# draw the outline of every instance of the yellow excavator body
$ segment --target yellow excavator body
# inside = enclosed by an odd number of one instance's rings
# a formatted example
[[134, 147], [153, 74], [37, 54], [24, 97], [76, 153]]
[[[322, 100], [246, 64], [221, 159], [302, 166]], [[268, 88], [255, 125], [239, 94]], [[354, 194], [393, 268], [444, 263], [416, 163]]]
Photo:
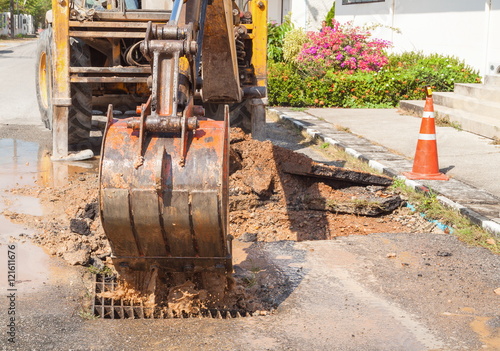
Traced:
[[252, 134], [261, 134], [266, 93], [267, 0], [249, 0], [241, 10], [234, 0], [175, 0], [171, 2], [126, 0], [109, 2], [72, 0], [63, 1], [53, 0], [51, 28], [47, 29], [40, 43], [39, 76], [37, 89], [40, 93], [39, 104], [45, 124], [53, 131], [53, 161], [79, 158], [70, 152], [94, 147], [90, 133], [92, 110], [107, 110], [107, 123], [103, 134], [100, 155], [100, 208], [103, 227], [112, 249], [112, 260], [121, 277], [139, 287], [156, 272], [164, 275], [210, 273], [228, 275], [232, 274], [231, 237], [228, 232], [228, 168], [229, 128], [243, 110]]

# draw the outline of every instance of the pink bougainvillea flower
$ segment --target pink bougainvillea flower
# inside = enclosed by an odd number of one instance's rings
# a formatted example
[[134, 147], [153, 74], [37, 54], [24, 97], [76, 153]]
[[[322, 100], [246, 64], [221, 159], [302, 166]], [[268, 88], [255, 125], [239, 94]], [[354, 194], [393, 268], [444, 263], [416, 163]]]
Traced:
[[351, 21], [341, 25], [338, 21], [332, 20], [332, 26], [323, 28], [321, 32], [308, 32], [309, 41], [303, 47], [296, 59], [299, 68], [314, 72], [324, 71], [326, 69], [333, 69], [345, 71], [353, 71], [357, 70], [366, 71], [378, 71], [389, 62], [384, 50], [392, 46], [391, 42], [380, 39], [371, 38], [371, 33], [359, 27], [353, 27]]

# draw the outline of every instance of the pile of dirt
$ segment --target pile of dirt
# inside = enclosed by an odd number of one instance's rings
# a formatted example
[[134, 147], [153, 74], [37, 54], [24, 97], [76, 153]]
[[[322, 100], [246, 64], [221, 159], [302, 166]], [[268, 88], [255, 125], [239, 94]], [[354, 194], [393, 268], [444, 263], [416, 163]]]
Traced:
[[[317, 166], [308, 156], [274, 145], [270, 142], [253, 140], [239, 129], [233, 128], [231, 135], [230, 162], [230, 233], [237, 239], [244, 241], [316, 240], [354, 234], [368, 234], [378, 232], [398, 232], [420, 230], [422, 226], [414, 225], [423, 221], [417, 219], [411, 222], [414, 228], [407, 227], [409, 222], [401, 219], [401, 199], [390, 192], [386, 186], [361, 186], [348, 182], [296, 174]], [[12, 221], [27, 224], [39, 230], [32, 238], [34, 242], [47, 249], [50, 254], [64, 259], [71, 264], [87, 265], [103, 259], [109, 255], [111, 251], [99, 218], [98, 195], [98, 175], [94, 173], [77, 173], [65, 186], [24, 188], [10, 190], [16, 194], [38, 197], [46, 214], [42, 217], [38, 217], [10, 212], [4, 212]], [[376, 217], [367, 216], [373, 209]], [[411, 216], [406, 210], [403, 217]]]
[[[409, 232], [422, 230], [429, 223], [405, 209], [401, 209], [402, 200], [383, 185], [362, 186], [351, 181], [341, 181], [321, 175], [329, 172], [329, 168], [315, 164], [309, 157], [274, 145], [270, 141], [261, 142], [252, 139], [238, 129], [233, 129], [231, 135], [230, 162], [230, 232], [238, 241], [247, 242], [292, 240], [296, 241], [330, 239], [339, 236], [387, 232]], [[99, 216], [98, 193], [98, 175], [94, 173], [79, 173], [64, 186], [21, 188], [10, 191], [16, 194], [33, 196], [39, 198], [46, 215], [39, 217], [5, 211], [3, 214], [13, 221], [34, 227], [38, 229], [31, 239], [46, 249], [49, 254], [60, 257], [73, 265], [91, 265], [101, 268], [106, 264], [111, 265], [110, 259], [111, 249], [103, 230]], [[226, 277], [220, 278], [223, 293], [197, 289], [189, 279], [179, 284], [167, 286], [159, 284], [149, 293], [138, 297], [127, 286], [116, 292], [114, 298], [123, 299], [125, 295], [143, 299], [143, 303], [162, 307], [174, 314], [189, 313], [208, 307], [233, 308], [246, 311], [267, 310], [272, 309], [272, 300], [264, 303], [262, 278], [266, 277], [236, 266], [238, 270], [233, 283], [225, 281]], [[319, 168], [323, 167], [321, 172], [311, 173]], [[211, 283], [207, 286], [218, 286]]]
[[7, 212], [2, 213], [14, 222], [24, 224], [36, 229], [36, 233], [30, 237], [33, 242], [42, 247], [51, 255], [60, 257], [72, 265], [87, 265], [110, 255], [111, 251], [108, 240], [105, 235], [99, 218], [98, 193], [98, 174], [78, 174], [64, 186], [52, 187], [30, 187], [14, 189], [10, 193], [37, 197], [40, 201], [44, 212], [44, 216], [37, 216]]
[[308, 169], [312, 170], [317, 164], [305, 155], [274, 145], [269, 141], [262, 142], [254, 140], [235, 128], [231, 135], [230, 190], [230, 231], [232, 235], [245, 241], [314, 240], [324, 239], [353, 234], [367, 234], [379, 232], [400, 232], [409, 230], [399, 223], [397, 213], [403, 202], [399, 196], [391, 193], [387, 186], [361, 186], [348, 181], [342, 181], [313, 176], [303, 176], [296, 174]]
[[146, 287], [139, 288], [127, 280], [118, 280], [114, 291], [98, 292], [97, 297], [123, 302], [126, 306], [143, 306], [148, 319], [153, 313], [157, 315], [161, 314], [172, 317], [193, 316], [202, 314], [209, 310], [215, 310], [239, 312], [243, 315], [248, 312], [263, 314], [268, 314], [262, 312], [272, 310], [276, 305], [264, 299], [245, 278], [240, 275], [230, 276], [213, 272], [207, 272], [191, 274], [177, 273], [167, 273], [156, 270], [152, 270]]

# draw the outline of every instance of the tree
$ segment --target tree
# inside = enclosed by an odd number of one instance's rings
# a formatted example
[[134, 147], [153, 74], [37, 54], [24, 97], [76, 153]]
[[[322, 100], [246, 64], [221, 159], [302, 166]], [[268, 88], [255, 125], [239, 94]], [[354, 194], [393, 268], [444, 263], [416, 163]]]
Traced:
[[51, 0], [25, 0], [25, 13], [32, 15], [34, 19], [35, 26], [38, 26], [38, 24], [43, 24], [45, 21], [45, 16], [47, 11], [51, 9]]
[[0, 0], [0, 12], [9, 12], [10, 4], [10, 0]]
[[[51, 0], [14, 0], [14, 13], [27, 14], [32, 15], [34, 19], [35, 26], [45, 23], [45, 15], [47, 11], [51, 9]], [[0, 12], [10, 12], [10, 0], [0, 0]]]

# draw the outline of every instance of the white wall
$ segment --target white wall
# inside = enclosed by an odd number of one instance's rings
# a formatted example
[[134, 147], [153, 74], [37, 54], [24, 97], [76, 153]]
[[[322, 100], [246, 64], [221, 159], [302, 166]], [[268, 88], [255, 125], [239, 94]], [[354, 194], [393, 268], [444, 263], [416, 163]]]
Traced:
[[486, 42], [485, 49], [485, 70], [486, 74], [500, 74], [500, 0], [491, 0], [491, 8], [489, 12], [486, 17], [486, 24], [487, 28], [485, 31]]
[[368, 23], [379, 23], [389, 27], [394, 27], [400, 30], [402, 34], [398, 34], [392, 30], [379, 28], [373, 31], [373, 36], [392, 41], [394, 45], [393, 51], [397, 52], [410, 51], [422, 51], [427, 54], [434, 53], [457, 56], [468, 64], [479, 70], [483, 74], [489, 74], [488, 68], [490, 62], [496, 62], [500, 67], [500, 0], [388, 0], [384, 2], [360, 4], [342, 5], [342, 0], [337, 0], [336, 9], [336, 19], [341, 22], [353, 21], [357, 25], [362, 25]]
[[10, 31], [8, 24], [8, 18], [10, 17], [10, 13], [4, 12], [6, 13], [0, 13], [0, 35], [9, 35]]
[[[30, 35], [34, 34], [34, 23], [32, 15], [21, 14], [17, 15], [15, 13], [14, 18], [14, 35], [21, 34]], [[10, 29], [9, 24], [10, 12], [4, 12], [0, 14], [0, 35], [10, 35]]]
[[300, 27], [309, 30], [319, 30], [321, 27], [321, 22], [323, 21], [335, 0], [268, 0], [268, 17], [269, 21], [273, 21], [281, 23], [286, 15], [291, 14], [292, 21], [296, 27]]
[[271, 0], [269, 1], [268, 2], [268, 21], [270, 22], [274, 22], [281, 23], [282, 21], [282, 6], [281, 1]]
[[291, 5], [290, 10], [292, 14], [292, 21], [296, 27], [301, 27], [307, 30], [319, 30], [321, 27], [321, 23], [325, 18], [328, 12], [332, 6], [335, 0], [291, 0]]

